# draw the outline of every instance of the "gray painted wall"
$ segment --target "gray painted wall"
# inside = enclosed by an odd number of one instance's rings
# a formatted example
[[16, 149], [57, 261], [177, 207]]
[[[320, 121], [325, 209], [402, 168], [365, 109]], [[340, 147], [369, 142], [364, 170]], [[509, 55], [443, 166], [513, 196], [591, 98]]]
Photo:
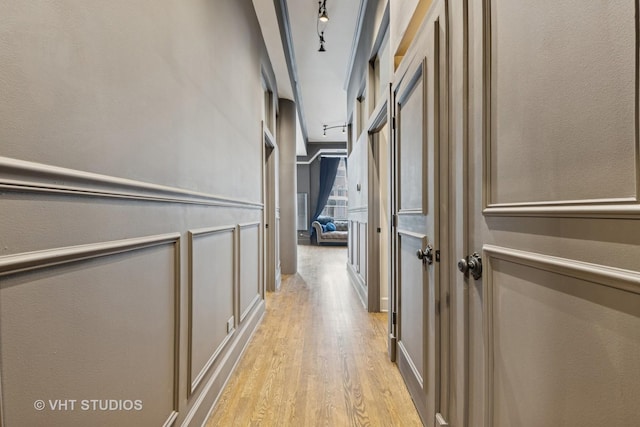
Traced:
[[[312, 202], [311, 201], [310, 188], [310, 165], [302, 164], [297, 164], [297, 191], [300, 193], [307, 193], [308, 203]], [[311, 216], [311, 208], [309, 204], [308, 208], [309, 212], [308, 215]]]
[[296, 228], [297, 202], [296, 195], [297, 191], [296, 164], [296, 127], [297, 115], [294, 101], [279, 99], [279, 118], [278, 135], [279, 149], [280, 215], [280, 262], [282, 274], [295, 274], [297, 270], [297, 232]]
[[[202, 422], [264, 311], [262, 275], [262, 98], [261, 71], [275, 92], [274, 79], [251, 1], [219, 0], [96, 2], [61, 0], [54, 2], [3, 2], [0, 6], [0, 124], [0, 176], [2, 212], [0, 224], [0, 372], [3, 422], [7, 425], [85, 425], [157, 426], [175, 419], [174, 425]], [[79, 410], [81, 400], [140, 400], [141, 409], [102, 412]], [[56, 412], [49, 404], [57, 399], [76, 399], [76, 409]], [[34, 410], [34, 401], [44, 399], [44, 411]]]
[[[384, 12], [388, 2], [384, 0], [368, 0], [362, 26], [363, 30], [358, 39], [353, 65], [348, 78], [347, 89], [347, 117], [352, 117], [355, 119], [356, 114], [354, 110], [355, 102], [356, 98], [361, 95], [361, 91], [365, 86], [367, 77], [369, 70], [369, 61], [372, 55], [372, 50], [376, 41], [376, 32], [383, 18]], [[358, 138], [357, 134], [354, 140]]]
[[[347, 86], [347, 96], [348, 114], [352, 118], [353, 146], [348, 158], [349, 172], [348, 193], [350, 234], [349, 239], [349, 259], [348, 266], [360, 297], [370, 311], [377, 311], [379, 306], [377, 292], [380, 259], [375, 246], [380, 236], [372, 232], [381, 224], [371, 224], [375, 212], [370, 212], [370, 208], [374, 201], [369, 199], [369, 190], [375, 188], [370, 181], [369, 169], [374, 171], [370, 137], [368, 127], [371, 123], [375, 103], [380, 103], [383, 98], [375, 100], [373, 85], [379, 84], [370, 79], [370, 59], [378, 53], [388, 27], [388, 1], [374, 0], [368, 3], [364, 14], [362, 26], [363, 30], [360, 34], [353, 64]], [[358, 111], [357, 98], [362, 95], [363, 88], [366, 100], [361, 104], [362, 111]], [[381, 162], [389, 161], [385, 153], [380, 153]], [[383, 82], [383, 88], [389, 82]], [[388, 67], [392, 64], [381, 64]]]

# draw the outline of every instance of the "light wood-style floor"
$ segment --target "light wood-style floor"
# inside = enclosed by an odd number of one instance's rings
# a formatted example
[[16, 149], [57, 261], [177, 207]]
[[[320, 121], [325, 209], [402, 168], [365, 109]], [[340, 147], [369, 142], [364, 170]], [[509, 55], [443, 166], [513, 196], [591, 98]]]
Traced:
[[267, 312], [206, 425], [207, 427], [228, 426], [422, 426], [421, 422], [397, 368], [388, 358], [386, 349], [387, 325], [387, 313], [369, 314], [364, 310], [349, 281], [346, 270], [346, 248], [336, 247], [298, 246], [298, 274], [284, 277], [281, 290], [267, 295]]

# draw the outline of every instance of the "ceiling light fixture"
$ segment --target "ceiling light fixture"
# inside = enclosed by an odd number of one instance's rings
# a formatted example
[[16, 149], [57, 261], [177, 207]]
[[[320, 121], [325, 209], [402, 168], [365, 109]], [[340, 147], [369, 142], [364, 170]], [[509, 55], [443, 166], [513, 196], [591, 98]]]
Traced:
[[340, 124], [342, 125], [331, 126], [323, 125], [323, 137], [326, 137], [326, 131], [331, 129], [342, 128], [342, 133], [345, 133], [346, 131], [346, 124]]
[[326, 28], [326, 25], [329, 20], [326, 7], [326, 0], [320, 0], [319, 3], [318, 15], [317, 26], [317, 33], [319, 40], [320, 45], [318, 51], [321, 52], [326, 52], [325, 45], [324, 32]]
[[329, 21], [329, 19], [326, 8], [326, 0], [321, 0], [323, 1], [319, 1], [319, 9], [318, 13], [319, 17], [318, 20], [325, 23]]
[[320, 52], [325, 52], [326, 50], [324, 44], [325, 44], [324, 35], [324, 31], [319, 34], [319, 40], [320, 46], [318, 50]]

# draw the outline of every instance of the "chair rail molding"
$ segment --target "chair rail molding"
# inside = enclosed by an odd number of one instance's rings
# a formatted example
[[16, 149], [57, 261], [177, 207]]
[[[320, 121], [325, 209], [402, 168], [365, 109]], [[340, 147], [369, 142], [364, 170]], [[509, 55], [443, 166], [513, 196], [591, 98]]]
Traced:
[[61, 194], [96, 197], [140, 200], [154, 202], [204, 205], [208, 206], [231, 207], [260, 210], [264, 208], [262, 203], [232, 198], [167, 186], [71, 169], [14, 159], [0, 156], [0, 191], [45, 193], [43, 194]]

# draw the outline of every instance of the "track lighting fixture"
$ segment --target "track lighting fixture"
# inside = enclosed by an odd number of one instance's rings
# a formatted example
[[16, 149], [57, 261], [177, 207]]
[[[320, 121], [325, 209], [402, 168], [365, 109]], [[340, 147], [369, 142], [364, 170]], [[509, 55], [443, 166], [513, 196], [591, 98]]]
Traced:
[[321, 32], [319, 35], [319, 40], [320, 46], [318, 50], [320, 52], [325, 52], [326, 50], [324, 45], [325, 43], [324, 36], [324, 32]]
[[346, 124], [342, 124], [342, 125], [331, 126], [323, 125], [323, 137], [326, 137], [326, 131], [331, 129], [342, 128], [342, 133], [345, 133], [346, 131]]
[[321, 52], [326, 52], [325, 45], [324, 32], [326, 25], [329, 20], [326, 7], [326, 0], [319, 1], [319, 5], [317, 25], [317, 32], [319, 39], [320, 45], [318, 51]]
[[318, 13], [319, 17], [318, 18], [321, 22], [325, 23], [329, 21], [329, 18], [327, 14], [326, 5], [326, 0], [321, 0], [323, 1], [319, 1], [319, 9]]

